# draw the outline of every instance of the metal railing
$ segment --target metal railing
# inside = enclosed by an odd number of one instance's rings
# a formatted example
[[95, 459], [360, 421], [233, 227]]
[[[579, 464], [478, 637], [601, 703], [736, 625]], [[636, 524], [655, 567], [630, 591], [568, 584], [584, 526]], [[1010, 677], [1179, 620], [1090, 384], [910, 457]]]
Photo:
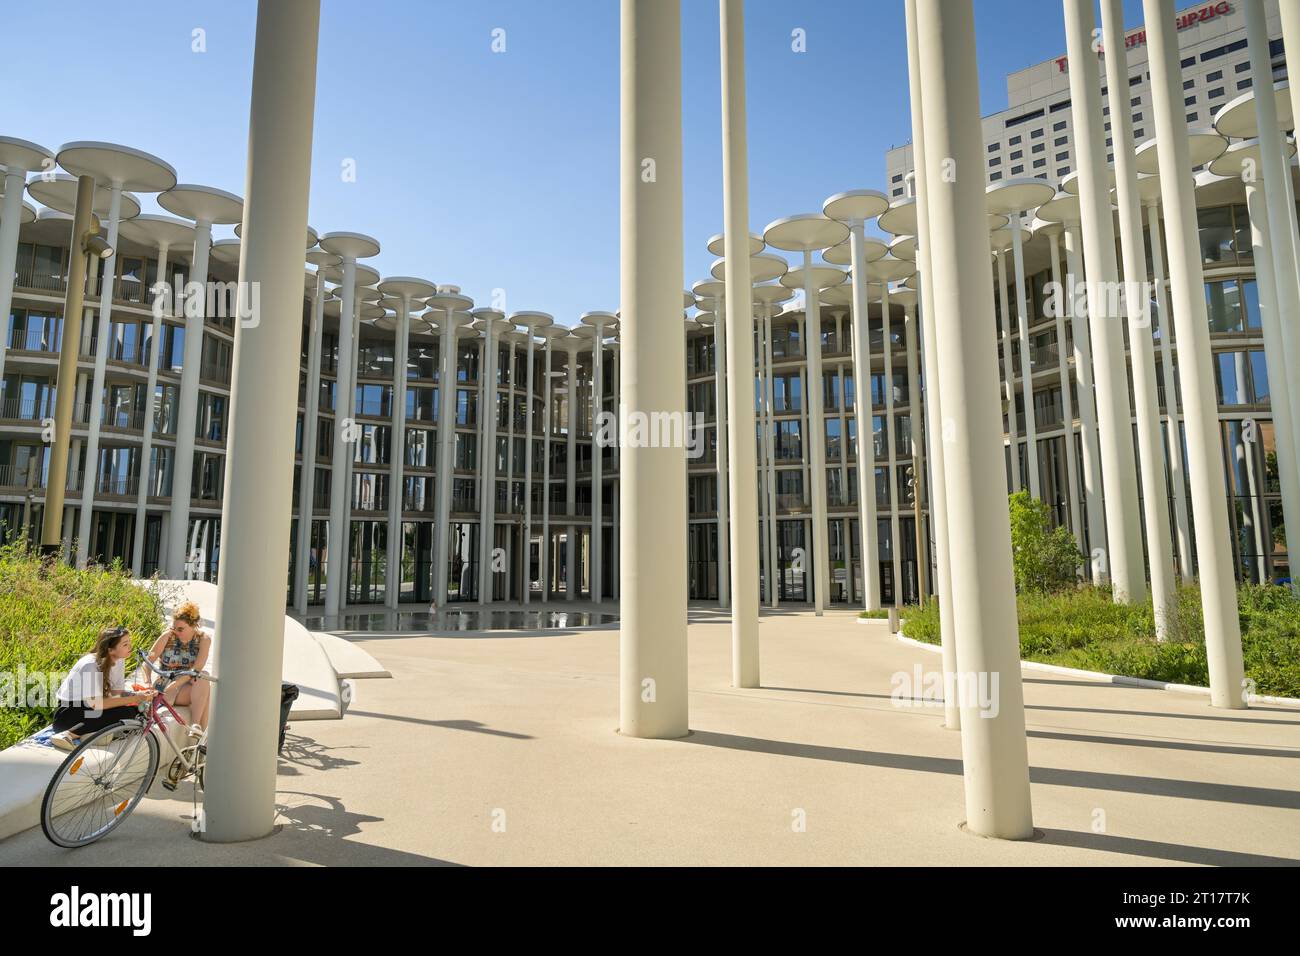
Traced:
[[10, 398], [0, 401], [0, 420], [34, 422], [38, 423], [47, 418], [53, 418], [55, 401], [53, 394], [45, 399], [17, 398]]
[[24, 330], [12, 329], [7, 347], [11, 350], [57, 354], [59, 350], [59, 336], [47, 329], [32, 329]]

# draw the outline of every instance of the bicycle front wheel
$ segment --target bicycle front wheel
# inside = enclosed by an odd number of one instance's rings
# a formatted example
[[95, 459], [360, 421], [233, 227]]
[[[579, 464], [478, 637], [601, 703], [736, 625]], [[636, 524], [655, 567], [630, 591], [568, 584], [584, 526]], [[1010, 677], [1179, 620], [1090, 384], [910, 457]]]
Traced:
[[64, 761], [47, 788], [42, 804], [41, 823], [46, 837], [56, 845], [68, 848], [85, 846], [105, 836], [124, 821], [151, 785], [159, 762], [159, 747], [156, 738], [135, 721], [122, 721], [85, 736]]

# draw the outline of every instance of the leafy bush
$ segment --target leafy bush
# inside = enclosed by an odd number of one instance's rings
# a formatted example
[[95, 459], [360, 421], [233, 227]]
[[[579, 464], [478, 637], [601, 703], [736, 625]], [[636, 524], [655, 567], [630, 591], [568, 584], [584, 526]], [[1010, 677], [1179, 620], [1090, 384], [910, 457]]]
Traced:
[[56, 563], [44, 568], [38, 556], [19, 543], [0, 547], [0, 749], [14, 743], [48, 723], [54, 711], [54, 690], [76, 659], [92, 649], [98, 633], [106, 627], [128, 627], [136, 647], [153, 642], [161, 629], [165, 597], [157, 586], [141, 588], [131, 583], [130, 575], [117, 562], [111, 568], [93, 567], [82, 570]]
[[[1177, 618], [1166, 641], [1156, 641], [1151, 601], [1130, 605], [1114, 604], [1110, 588], [1082, 587], [1050, 593], [1029, 592], [1018, 595], [1019, 633], [1022, 659], [1159, 681], [1205, 686], [1209, 683], [1199, 587], [1192, 585], [1178, 589]], [[1259, 694], [1300, 698], [1300, 599], [1286, 588], [1269, 585], [1250, 585], [1239, 588], [1239, 611], [1245, 672]], [[903, 615], [903, 635], [927, 643], [940, 644], [939, 602], [932, 601]]]
[[1019, 592], [1045, 592], [1075, 586], [1080, 566], [1086, 561], [1068, 528], [1061, 526], [1052, 529], [1050, 511], [1047, 504], [1023, 490], [1008, 497], [1015, 583]]

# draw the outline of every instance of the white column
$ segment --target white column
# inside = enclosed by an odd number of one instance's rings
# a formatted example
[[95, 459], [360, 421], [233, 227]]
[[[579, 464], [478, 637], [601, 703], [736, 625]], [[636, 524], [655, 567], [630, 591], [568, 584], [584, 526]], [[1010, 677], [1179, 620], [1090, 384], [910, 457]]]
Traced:
[[730, 537], [728, 531], [728, 520], [730, 513], [729, 455], [728, 444], [729, 437], [727, 399], [728, 377], [727, 359], [726, 296], [718, 296], [715, 301], [714, 343], [715, 379], [715, 412], [717, 513], [716, 517], [717, 539], [717, 582], [719, 607], [728, 607], [730, 603]]
[[301, 323], [274, 319], [300, 314], [303, 294], [303, 237], [306, 232], [320, 0], [266, 0], [259, 4], [249, 127], [249, 158], [240, 278], [241, 316], [247, 287], [257, 284], [262, 312], [256, 324], [242, 324], [236, 330], [231, 397], [231, 430], [226, 460], [215, 652], [220, 678], [214, 690], [204, 791], [205, 841], [231, 842], [263, 837], [273, 831], [286, 581], [291, 518], [293, 460], [291, 454], [267, 455], [267, 449], [291, 449], [295, 432]]
[[293, 596], [294, 605], [300, 614], [306, 614], [308, 603], [308, 585], [314, 512], [315, 472], [318, 431], [321, 356], [323, 327], [324, 291], [323, 280], [318, 271], [312, 297], [312, 308], [309, 329], [308, 364], [304, 410], [303, 441], [299, 479], [299, 512]]
[[[1266, 192], [1255, 179], [1246, 182], [1246, 201], [1249, 218], [1271, 404], [1275, 427], [1275, 445], [1282, 501], [1284, 526], [1288, 529], [1300, 528], [1300, 451], [1296, 441], [1296, 421], [1292, 412], [1292, 390], [1296, 387], [1285, 361], [1283, 343], [1283, 316], [1279, 308], [1271, 248], [1270, 222], [1266, 206]], [[1289, 544], [1289, 554], [1296, 554], [1300, 549], [1296, 544]], [[1176, 423], [1170, 442], [1177, 438]], [[1296, 534], [1289, 542], [1300, 539]]]
[[[631, 417], [665, 412], [685, 426], [685, 356], [683, 335], [663, 335], [662, 319], [680, 314], [683, 282], [683, 242], [680, 2], [672, 0], [651, 3], [621, 0], [621, 36], [620, 265], [624, 364], [620, 395], [626, 424]], [[685, 448], [648, 446], [642, 442], [629, 444], [623, 456], [623, 531], [620, 544], [620, 732], [634, 737], [675, 738], [688, 733], [687, 616], [687, 522]], [[643, 179], [643, 161], [654, 158], [656, 176]]]
[[[1122, 334], [1117, 316], [1112, 314], [1112, 291], [1118, 286], [1114, 228], [1107, 181], [1098, 60], [1093, 46], [1095, 23], [1092, 0], [1064, 0], [1074, 134], [1079, 170], [1078, 178], [1093, 354], [1099, 449], [1105, 492], [1103, 501], [1108, 541], [1106, 556], [1116, 603], [1142, 602], [1146, 593], [1136, 471]], [[1148, 34], [1155, 27], [1148, 19]]]
[[1150, 52], [1151, 85], [1162, 183], [1167, 184], [1164, 206], [1170, 242], [1170, 289], [1179, 350], [1179, 368], [1188, 443], [1188, 457], [1212, 705], [1231, 708], [1244, 708], [1243, 669], [1236, 586], [1225, 503], [1224, 463], [1219, 429], [1195, 201], [1192, 192], [1180, 187], [1191, 168], [1177, 37], [1172, 28], [1174, 17], [1173, 0], [1144, 0]]
[[754, 403], [754, 350], [751, 265], [748, 254], [749, 202], [745, 76], [744, 0], [720, 0], [722, 85], [723, 149], [725, 318], [719, 315], [719, 326], [728, 326], [730, 346], [725, 355], [727, 387], [727, 421], [731, 430], [728, 443], [729, 497], [730, 593], [732, 609], [732, 685], [738, 687], [760, 686], [758, 553], [756, 484], [754, 478], [757, 466]]
[[174, 456], [172, 465], [171, 510], [166, 558], [166, 576], [173, 579], [186, 579], [190, 552], [188, 543], [199, 388], [205, 320], [206, 296], [212, 229], [211, 221], [199, 220], [195, 224], [195, 238], [189, 279], [184, 299], [185, 329]]
[[812, 575], [815, 614], [820, 616], [824, 611], [829, 594], [829, 559], [825, 462], [824, 390], [822, 365], [820, 295], [814, 279], [811, 250], [804, 249], [803, 254], [805, 309], [804, 333], [807, 361], [805, 398], [807, 403], [809, 464], [811, 485]]
[[942, 665], [944, 676], [944, 727], [951, 730], [960, 730], [960, 708], [953, 678], [957, 668], [957, 623], [953, 609], [953, 601], [946, 464], [947, 449], [941, 380], [938, 361], [939, 352], [931, 251], [929, 205], [929, 167], [925, 135], [916, 0], [906, 0], [905, 10], [908, 50], [910, 111], [912, 124], [915, 171], [914, 181], [918, 226], [916, 250], [919, 285], [917, 306], [922, 318], [922, 343], [930, 488], [930, 513], [935, 542], [936, 570], [935, 589], [939, 599], [941, 632]]
[[23, 206], [22, 198], [26, 182], [26, 169], [10, 166], [5, 168], [5, 188], [0, 216], [0, 381], [3, 381], [6, 353], [9, 337], [9, 322], [15, 276], [17, 249]]
[[1080, 286], [1085, 282], [1078, 222], [1066, 222], [1064, 231], [1067, 265], [1067, 297], [1070, 307], [1079, 409], [1082, 460], [1081, 467], [1084, 483], [1090, 571], [1094, 585], [1101, 585], [1109, 574], [1104, 558], [1106, 551], [1106, 530], [1102, 500], [1100, 453], [1098, 447], [1097, 425], [1089, 325], [1086, 304], [1080, 310], [1073, 307], [1080, 299]]
[[[1300, 115], [1300, 79], [1291, 83], [1290, 79], [1300, 78], [1300, 4], [1283, 2], [1278, 4], [1289, 84], [1288, 88], [1291, 101], [1293, 118]], [[1272, 74], [1270, 70], [1263, 75], [1271, 78]], [[1288, 162], [1287, 180], [1290, 175]], [[1257, 89], [1264, 85], [1258, 84]]]
[[[94, 499], [97, 491], [99, 445], [103, 408], [107, 357], [111, 346], [112, 334], [111, 317], [115, 279], [122, 186], [121, 182], [113, 182], [111, 189], [107, 242], [115, 251], [103, 265], [94, 373], [90, 396], [88, 430], [83, 482], [83, 493], [76, 547], [76, 564], [83, 568], [87, 562], [91, 536]], [[3, 321], [7, 325], [8, 317]]]
[[[1101, 7], [1105, 47], [1112, 52], [1105, 57], [1111, 116], [1124, 281], [1123, 290], [1128, 322], [1130, 360], [1136, 415], [1140, 476], [1154, 621], [1157, 639], [1166, 639], [1177, 617], [1177, 582], [1174, 570], [1167, 495], [1165, 460], [1155, 375], [1155, 358], [1146, 270], [1131, 110], [1129, 106], [1128, 73], [1122, 0], [1103, 0]], [[1128, 447], [1132, 446], [1130, 427], [1125, 428]]]
[[[1057, 347], [1058, 376], [1063, 412], [1063, 444], [1065, 449], [1067, 469], [1067, 483], [1066, 504], [1070, 522], [1071, 533], [1080, 545], [1083, 540], [1083, 529], [1077, 497], [1078, 477], [1077, 457], [1074, 436], [1074, 414], [1069, 377], [1069, 365], [1066, 355], [1065, 309], [1063, 300], [1055, 313], [1055, 331]], [[1061, 289], [1059, 236], [1054, 230], [1048, 233], [1051, 281], [1053, 288]]]
[[1028, 328], [1028, 311], [1025, 292], [1026, 277], [1024, 267], [1021, 215], [1018, 211], [1011, 218], [1013, 261], [1018, 333], [1020, 345], [1022, 401], [1025, 407], [1027, 464], [1029, 475], [1029, 487], [1032, 497], [1041, 499], [1040, 475], [1038, 459], [1036, 418], [1033, 400], [1033, 372], [1032, 349]]
[[[154, 428], [154, 419], [163, 315], [170, 313], [171, 286], [166, 279], [169, 251], [169, 241], [161, 240], [158, 245], [158, 260], [156, 285], [157, 295], [153, 303], [153, 318], [144, 412], [143, 433], [136, 501], [131, 566], [136, 577], [143, 577], [143, 554]], [[6, 311], [0, 308], [0, 323], [4, 322]], [[0, 364], [0, 378], [4, 375]], [[0, 332], [5, 330], [0, 324]]]
[[499, 342], [493, 335], [497, 320], [494, 315], [488, 314], [484, 323], [484, 349], [485, 359], [480, 373], [483, 378], [483, 396], [480, 413], [483, 417], [483, 445], [480, 455], [481, 494], [480, 513], [480, 553], [479, 604], [489, 604], [493, 599], [493, 571], [492, 566], [495, 541], [496, 434], [498, 406], [497, 369]]
[[525, 461], [524, 465], [525, 477], [522, 574], [521, 588], [522, 602], [526, 605], [530, 603], [531, 581], [532, 488], [533, 476], [533, 408], [535, 388], [535, 365], [534, 361], [535, 331], [530, 324], [527, 331], [526, 415], [525, 426]]
[[327, 577], [325, 612], [327, 617], [336, 617], [346, 604], [349, 572], [346, 551], [350, 519], [351, 485], [348, 472], [353, 455], [354, 425], [351, 419], [352, 400], [355, 392], [355, 367], [352, 317], [355, 311], [356, 291], [356, 259], [349, 256], [343, 258], [343, 279], [337, 348], [334, 418], [335, 433], [332, 451], [330, 505], [327, 552]]
[[1009, 450], [1008, 468], [1012, 491], [1019, 492], [1022, 488], [1022, 475], [1019, 462], [1019, 449], [1018, 426], [1014, 405], [1015, 393], [1015, 377], [1010, 322], [1010, 312], [1008, 286], [1005, 262], [1005, 250], [994, 251], [998, 279], [999, 311], [1001, 318], [1001, 334], [1003, 350], [1003, 382], [1001, 386], [1002, 395], [1007, 404], [1006, 424]]
[[[1272, 71], [1268, 32], [1263, 0], [1243, 0], [1251, 75], [1255, 78], [1255, 104], [1265, 195], [1272, 197], [1287, 197], [1291, 178], [1289, 157], [1284, 156], [1275, 97], [1272, 90]], [[1290, 198], [1283, 202], [1266, 203], [1273, 271], [1280, 315], [1291, 318], [1281, 323], [1281, 344], [1287, 369], [1300, 369], [1300, 330], [1295, 326], [1300, 313], [1300, 275], [1297, 271], [1297, 236], [1295, 230], [1295, 201]], [[1292, 423], [1300, 423], [1300, 390], [1290, 391]], [[1295, 553], [1300, 534], [1291, 526], [1291, 551]], [[1300, 433], [1291, 432], [1292, 440], [1300, 439]], [[1291, 82], [1300, 82], [1299, 75]]]
[[596, 324], [595, 329], [593, 356], [593, 394], [591, 426], [590, 430], [592, 463], [591, 486], [591, 524], [589, 582], [589, 596], [592, 603], [599, 604], [602, 599], [603, 549], [603, 502], [602, 449], [597, 440], [596, 416], [600, 413], [603, 393], [603, 350], [604, 329], [602, 324]]
[[767, 509], [768, 533], [768, 556], [773, 578], [769, 599], [771, 607], [779, 607], [780, 589], [776, 580], [782, 573], [778, 562], [776, 504], [777, 500], [776, 487], [775, 431], [776, 427], [774, 400], [772, 337], [772, 303], [764, 303], [764, 358], [766, 369], [766, 403], [768, 410], [768, 429], [765, 437], [768, 463], [768, 505]]
[[[619, 476], [612, 480], [612, 531], [610, 557], [611, 567], [610, 579], [611, 583], [611, 596], [616, 602], [619, 598], [619, 583], [620, 491]], [[614, 405], [613, 412], [616, 424], [621, 422], [620, 401], [620, 351], [617, 341], [612, 351], [613, 367], [613, 389]], [[619, 461], [619, 447], [617, 443], [612, 446], [613, 467], [616, 473], [621, 476]]]
[[[553, 341], [549, 333], [542, 344], [545, 352], [543, 383], [543, 463], [542, 490], [542, 545], [539, 556], [539, 565], [541, 589], [541, 600], [545, 602], [551, 599], [550, 578], [550, 449], [552, 405], [553, 399], [552, 370]], [[572, 474], [572, 460], [568, 471]]]
[[[515, 353], [515, 344], [513, 337], [508, 341], [507, 376], [507, 403], [508, 407], [507, 424], [506, 485], [506, 503], [509, 526], [513, 528], [516, 524], [513, 507], [514, 446], [515, 376], [516, 372]], [[514, 561], [509, 532], [506, 539], [505, 581], [504, 588], [505, 601], [512, 600], [512, 590]]]
[[[1158, 200], [1148, 204], [1147, 211], [1152, 260], [1152, 279], [1156, 293], [1160, 335], [1160, 357], [1166, 397], [1166, 429], [1168, 453], [1169, 477], [1174, 493], [1179, 575], [1185, 582], [1193, 578], [1193, 562], [1179, 411], [1178, 394], [1172, 350], [1174, 328], [1168, 306], [1163, 247]], [[1263, 310], [1263, 280], [1257, 257], [1256, 266]], [[1270, 388], [1274, 387], [1270, 376]]]
[[[453, 480], [456, 412], [458, 401], [457, 371], [458, 363], [458, 331], [453, 306], [449, 304], [445, 309], [441, 333], [441, 356], [437, 475], [437, 491], [433, 593], [439, 608], [447, 603], [447, 577], [451, 551], [451, 498], [454, 486]], [[530, 394], [529, 421], [531, 426], [531, 390], [532, 378], [531, 363], [532, 341], [530, 336], [529, 347], [530, 371]], [[529, 449], [531, 457], [531, 430]]]
[[770, 460], [767, 447], [767, 437], [770, 427], [770, 408], [767, 400], [768, 380], [766, 364], [763, 360], [764, 340], [762, 317], [761, 313], [755, 316], [758, 354], [756, 360], [756, 382], [758, 389], [757, 443], [758, 495], [758, 519], [761, 571], [764, 584], [763, 600], [771, 602], [774, 581], [769, 549], [764, 541], [770, 510], [768, 505], [769, 495], [769, 470]]
[[923, 457], [921, 443], [918, 438], [922, 431], [919, 381], [917, 319], [915, 307], [909, 304], [905, 306], [905, 336], [910, 442], [911, 448], [912, 488], [916, 566], [917, 604], [924, 603], [927, 599], [929, 564], [922, 510], [923, 496]]
[[852, 355], [854, 372], [859, 531], [864, 583], [863, 606], [865, 610], [878, 610], [881, 606], [878, 528], [875, 475], [875, 457], [873, 437], [873, 411], [871, 397], [872, 362], [870, 348], [868, 304], [868, 284], [864, 248], [864, 224], [860, 221], [850, 224], [852, 328]]
[[568, 417], [566, 438], [568, 466], [566, 470], [566, 510], [568, 517], [566, 556], [566, 601], [575, 600], [578, 583], [578, 533], [575, 519], [576, 507], [576, 436], [581, 415], [579, 408], [577, 373], [578, 352], [576, 346], [568, 349], [567, 382]]
[[406, 410], [405, 405], [407, 358], [407, 346], [409, 339], [408, 318], [410, 306], [410, 296], [405, 294], [399, 297], [394, 334], [394, 347], [389, 454], [390, 462], [386, 560], [385, 605], [394, 611], [399, 605], [402, 580], [401, 566], [403, 547], [402, 521], [403, 515], [404, 451]]
[[886, 435], [888, 463], [888, 501], [890, 512], [892, 571], [894, 587], [893, 596], [893, 606], [902, 607], [903, 590], [899, 510], [901, 506], [897, 488], [896, 421], [894, 410], [894, 379], [892, 359], [892, 325], [888, 281], [883, 279], [880, 284], [881, 289], [882, 341], [883, 352], [886, 408]]
[[[954, 615], [963, 622], [957, 645], [967, 829], [978, 835], [1023, 840], [1033, 835], [1009, 525], [1007, 517], [992, 303], [992, 278], [989, 270], [983, 173], [973, 176], [927, 175], [929, 234], [940, 377], [943, 384], [945, 452], [950, 541], [961, 544], [951, 563]], [[980, 118], [973, 14], [969, 0], [916, 0], [928, 175], [939, 168], [933, 157], [951, 159], [959, 170], [983, 170], [985, 160]], [[998, 713], [979, 707], [971, 682], [998, 678]]]

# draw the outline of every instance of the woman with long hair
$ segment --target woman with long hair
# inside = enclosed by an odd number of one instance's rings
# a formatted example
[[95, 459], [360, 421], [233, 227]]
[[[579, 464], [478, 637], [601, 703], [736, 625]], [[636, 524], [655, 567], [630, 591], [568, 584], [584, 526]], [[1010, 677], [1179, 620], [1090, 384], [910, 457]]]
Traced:
[[[171, 671], [189, 670], [202, 671], [207, 663], [211, 647], [211, 637], [199, 627], [201, 621], [200, 610], [194, 602], [186, 601], [173, 612], [171, 626], [160, 635], [148, 654], [148, 659], [164, 675]], [[162, 692], [171, 704], [190, 707], [191, 722], [205, 730], [207, 726], [210, 691], [208, 682], [185, 676], [171, 678], [164, 676], [154, 680], [154, 691]]]
[[82, 734], [89, 733], [136, 715], [138, 706], [153, 698], [157, 692], [151, 689], [136, 693], [125, 693], [125, 661], [133, 649], [129, 631], [121, 627], [105, 629], [99, 633], [93, 651], [82, 656], [75, 664], [57, 691], [58, 704], [53, 721], [54, 735], [50, 742], [59, 749], [70, 750], [75, 748]]

